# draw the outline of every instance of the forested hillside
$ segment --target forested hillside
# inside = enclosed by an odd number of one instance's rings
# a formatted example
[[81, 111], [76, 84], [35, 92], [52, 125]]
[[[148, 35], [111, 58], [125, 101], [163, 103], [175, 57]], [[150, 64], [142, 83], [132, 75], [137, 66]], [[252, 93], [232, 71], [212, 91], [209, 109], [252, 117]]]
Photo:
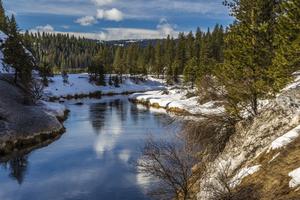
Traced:
[[194, 33], [190, 32], [189, 34], [180, 33], [178, 39], [169, 38], [162, 40], [153, 40], [148, 42], [140, 41], [129, 43], [125, 45], [114, 42], [100, 42], [72, 36], [59, 34], [41, 33], [31, 33], [26, 32], [24, 35], [24, 42], [29, 49], [33, 52], [38, 61], [39, 66], [50, 66], [54, 73], [58, 73], [62, 71], [74, 72], [79, 71], [87, 71], [91, 65], [103, 66], [106, 73], [141, 75], [153, 74], [160, 75], [165, 75], [169, 82], [177, 81], [179, 75], [186, 74], [186, 80], [195, 81], [197, 73], [205, 73], [211, 70], [218, 63], [223, 62], [223, 47], [224, 43], [223, 39], [225, 32], [222, 26], [216, 25], [212, 32], [209, 30], [204, 32], [199, 29]]
[[91, 63], [91, 58], [97, 54], [101, 50], [101, 46], [99, 42], [91, 40], [80, 38], [76, 38], [72, 36], [61, 34], [57, 34], [37, 33], [31, 34], [27, 31], [24, 35], [24, 42], [27, 48], [31, 50], [37, 59], [40, 66], [51, 66], [52, 70], [56, 73], [60, 73], [61, 71], [66, 70], [70, 72], [78, 70], [84, 71]]

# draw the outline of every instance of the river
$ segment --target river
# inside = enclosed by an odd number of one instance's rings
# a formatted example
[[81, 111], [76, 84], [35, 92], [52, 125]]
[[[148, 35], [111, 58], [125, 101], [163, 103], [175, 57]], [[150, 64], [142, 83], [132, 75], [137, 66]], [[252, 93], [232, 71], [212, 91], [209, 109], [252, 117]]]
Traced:
[[146, 193], [155, 181], [148, 178], [139, 173], [134, 166], [135, 162], [140, 158], [143, 145], [145, 140], [151, 135], [157, 138], [165, 138], [169, 137], [169, 133], [175, 133], [180, 127], [180, 122], [173, 122], [169, 116], [163, 113], [141, 106], [130, 103], [127, 99], [127, 96], [113, 96], [100, 99], [88, 99], [80, 100], [84, 105], [77, 105], [78, 101], [68, 101], [64, 103], [70, 111], [69, 117], [64, 124], [66, 131], [59, 140], [55, 141], [46, 147], [34, 150], [31, 153], [13, 158], [6, 163], [2, 163], [0, 167], [0, 200], [105, 200], [125, 200], [148, 199]]

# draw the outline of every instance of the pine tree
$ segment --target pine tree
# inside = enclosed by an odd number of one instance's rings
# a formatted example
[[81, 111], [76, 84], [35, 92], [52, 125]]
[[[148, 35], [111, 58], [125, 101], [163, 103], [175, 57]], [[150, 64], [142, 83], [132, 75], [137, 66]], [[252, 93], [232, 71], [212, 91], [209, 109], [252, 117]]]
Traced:
[[174, 82], [177, 83], [179, 82], [179, 75], [180, 65], [179, 61], [175, 60], [172, 65], [173, 79]]
[[236, 22], [231, 26], [226, 38], [225, 62], [219, 69], [216, 74], [219, 80], [225, 87], [227, 92], [226, 97], [227, 103], [226, 108], [229, 113], [230, 114], [241, 119], [241, 110], [246, 111], [253, 116], [258, 115], [259, 99], [267, 98], [271, 91], [272, 85], [269, 80], [268, 71], [272, 65], [272, 61], [274, 54], [273, 42], [276, 12], [277, 4], [277, 0], [256, 0], [252, 1], [244, 0], [235, 1], [235, 4], [229, 4], [232, 10], [232, 14], [236, 17]]
[[22, 43], [21, 38], [16, 21], [14, 15], [12, 15], [8, 25], [8, 38], [4, 45], [4, 57], [3, 61], [7, 64], [14, 68], [15, 72], [15, 82], [16, 84], [19, 77], [24, 87], [28, 89], [30, 85], [32, 73], [32, 71], [35, 66], [35, 62], [32, 56], [24, 47]]
[[195, 53], [194, 54], [197, 60], [197, 63], [200, 64], [201, 50], [202, 34], [202, 33], [199, 27], [198, 26], [195, 37], [194, 49]]
[[195, 48], [194, 50], [195, 44], [194, 46], [195, 40], [192, 30], [186, 37], [186, 59], [189, 60], [193, 58], [195, 54]]
[[2, 0], [0, 0], [0, 30], [4, 32], [5, 33], [7, 33], [7, 27], [8, 29], [7, 25], [8, 26], [7, 22], [7, 18], [5, 14], [5, 11], [3, 7], [3, 3]]
[[175, 43], [173, 38], [169, 38], [171, 37], [169, 35], [165, 43], [165, 45], [164, 61], [166, 68], [166, 80], [168, 84], [172, 84], [172, 83], [177, 81], [178, 80], [174, 80], [174, 77], [173, 62], [175, 58]]
[[183, 73], [186, 62], [186, 40], [184, 34], [185, 33], [180, 33], [178, 37], [178, 43], [176, 49], [176, 58], [175, 58], [177, 63], [178, 63], [179, 66], [178, 67], [179, 74], [181, 74]]
[[140, 53], [138, 54], [137, 65], [137, 70], [136, 70], [139, 75], [143, 75], [146, 76], [147, 74], [147, 70], [146, 68], [147, 64], [145, 58], [145, 53], [144, 49], [140, 49], [139, 51]]
[[38, 68], [40, 76], [41, 76], [43, 85], [46, 86], [48, 86], [48, 77], [52, 76], [53, 74], [52, 69], [49, 63], [45, 62], [42, 64], [40, 64]]
[[156, 46], [155, 47], [155, 58], [154, 71], [157, 76], [158, 78], [159, 76], [159, 75], [163, 74], [163, 54], [161, 42], [157, 42]]
[[297, 0], [292, 0], [288, 1], [282, 1], [280, 5], [280, 9], [278, 11], [278, 26], [276, 30], [275, 40], [276, 48], [276, 54], [274, 59], [272, 68], [270, 68], [269, 73], [273, 81], [274, 87], [274, 92], [278, 92], [281, 88], [285, 86], [287, 82], [291, 80], [291, 74], [295, 71], [300, 69], [300, 23], [299, 25], [300, 17], [300, 2]]
[[194, 58], [191, 58], [188, 62], [186, 67], [185, 67], [183, 75], [184, 75], [184, 81], [187, 85], [187, 83], [191, 83], [192, 88], [194, 88], [194, 85], [196, 81], [197, 77], [198, 66], [196, 57], [192, 57]]
[[98, 85], [106, 86], [105, 75], [105, 68], [103, 60], [105, 60], [105, 58], [103, 58], [101, 53], [97, 54], [92, 60], [91, 64], [88, 68], [88, 69], [90, 76], [90, 80], [94, 82]]
[[114, 59], [113, 66], [115, 73], [116, 73], [121, 77], [120, 80], [122, 84], [122, 77], [124, 73], [124, 66], [125, 64], [123, 58], [123, 49], [120, 47], [118, 47], [116, 51]]

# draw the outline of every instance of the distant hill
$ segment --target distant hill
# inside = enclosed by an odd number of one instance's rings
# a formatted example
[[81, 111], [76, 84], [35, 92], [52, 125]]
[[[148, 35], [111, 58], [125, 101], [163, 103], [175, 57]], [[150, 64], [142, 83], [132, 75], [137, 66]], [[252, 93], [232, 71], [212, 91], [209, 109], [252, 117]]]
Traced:
[[125, 47], [133, 43], [137, 43], [138, 44], [142, 47], [145, 47], [150, 44], [154, 45], [158, 42], [156, 41], [160, 41], [162, 39], [149, 39], [137, 40], [131, 39], [133, 40], [119, 40], [107, 41], [103, 41], [102, 43], [110, 45], [119, 46], [125, 46]]

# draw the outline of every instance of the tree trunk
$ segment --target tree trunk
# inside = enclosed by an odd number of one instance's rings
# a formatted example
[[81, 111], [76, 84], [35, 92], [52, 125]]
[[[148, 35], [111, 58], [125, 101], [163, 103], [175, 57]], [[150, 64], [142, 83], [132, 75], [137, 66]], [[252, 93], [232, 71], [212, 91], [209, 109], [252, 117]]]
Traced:
[[14, 79], [14, 83], [17, 84], [18, 71], [16, 70], [15, 69]]

